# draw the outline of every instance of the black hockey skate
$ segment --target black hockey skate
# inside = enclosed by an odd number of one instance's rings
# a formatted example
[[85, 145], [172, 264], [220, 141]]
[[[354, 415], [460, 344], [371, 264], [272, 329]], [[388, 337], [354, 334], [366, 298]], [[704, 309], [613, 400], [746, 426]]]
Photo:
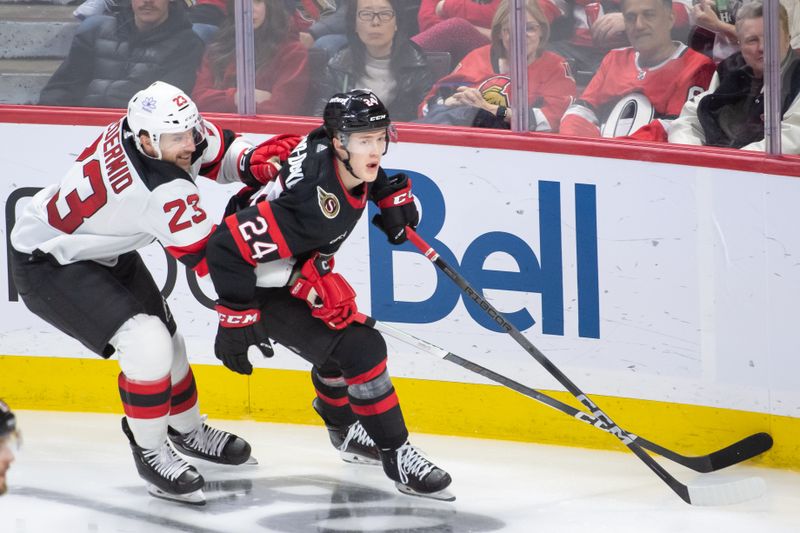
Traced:
[[451, 476], [446, 472], [432, 463], [422, 454], [420, 450], [406, 442], [403, 446], [395, 450], [380, 450], [384, 471], [389, 478], [395, 481], [395, 485], [400, 492], [410, 495], [448, 501], [455, 501], [455, 496], [445, 489], [451, 484]]
[[178, 451], [187, 456], [225, 465], [257, 464], [256, 459], [251, 456], [251, 446], [243, 439], [231, 433], [205, 425], [206, 416], [203, 416], [201, 426], [185, 435], [170, 427], [168, 429], [168, 437]]
[[323, 419], [328, 430], [331, 443], [340, 453], [342, 460], [349, 463], [375, 465], [381, 464], [380, 452], [374, 441], [369, 436], [363, 426], [358, 421], [348, 426], [340, 426], [329, 423], [322, 411], [319, 399], [315, 398], [312, 402], [312, 406]]
[[197, 505], [202, 505], [206, 503], [202, 489], [204, 485], [204, 480], [194, 467], [178, 456], [166, 440], [159, 448], [151, 449], [145, 449], [138, 446], [126, 418], [124, 416], [121, 423], [123, 431], [129, 440], [130, 445], [138, 473], [147, 483], [148, 492], [152, 495], [164, 499]]

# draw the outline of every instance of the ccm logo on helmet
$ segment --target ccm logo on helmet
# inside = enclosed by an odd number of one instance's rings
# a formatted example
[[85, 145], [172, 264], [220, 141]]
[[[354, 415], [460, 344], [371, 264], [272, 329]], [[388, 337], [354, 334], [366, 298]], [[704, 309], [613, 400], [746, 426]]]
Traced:
[[379, 115], [371, 117], [369, 119], [370, 122], [376, 121], [383, 120], [386, 118], [386, 114], [382, 114], [384, 115]]

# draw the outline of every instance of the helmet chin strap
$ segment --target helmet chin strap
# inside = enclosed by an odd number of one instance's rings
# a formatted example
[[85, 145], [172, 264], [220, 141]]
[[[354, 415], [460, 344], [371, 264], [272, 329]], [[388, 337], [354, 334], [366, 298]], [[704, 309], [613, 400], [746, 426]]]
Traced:
[[[335, 152], [337, 158], [342, 161], [344, 165], [346, 170], [354, 177], [364, 183], [364, 180], [356, 174], [352, 167], [350, 163], [351, 155], [347, 147], [347, 145], [342, 138], [343, 137], [338, 137], [338, 139], [342, 145], [342, 149], [344, 150], [347, 155], [347, 159], [342, 158], [336, 150]], [[342, 135], [341, 133], [338, 135]]]

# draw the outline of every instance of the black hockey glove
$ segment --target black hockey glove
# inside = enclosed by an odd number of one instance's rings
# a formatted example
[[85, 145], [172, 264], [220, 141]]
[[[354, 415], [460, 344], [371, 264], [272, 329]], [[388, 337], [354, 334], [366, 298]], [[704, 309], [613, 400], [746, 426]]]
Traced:
[[381, 210], [380, 214], [375, 216], [372, 222], [386, 233], [389, 242], [396, 245], [405, 242], [407, 238], [405, 228], [409, 226], [415, 229], [419, 221], [419, 215], [411, 188], [412, 183], [406, 174], [400, 173], [390, 178], [388, 185], [377, 191], [373, 199]]
[[215, 356], [222, 361], [225, 367], [237, 373], [248, 375], [252, 374], [253, 368], [247, 357], [248, 346], [254, 345], [258, 347], [264, 357], [272, 357], [274, 352], [265, 327], [261, 319], [260, 310], [254, 306], [237, 304], [218, 300], [215, 308], [219, 316], [219, 325], [215, 343]]

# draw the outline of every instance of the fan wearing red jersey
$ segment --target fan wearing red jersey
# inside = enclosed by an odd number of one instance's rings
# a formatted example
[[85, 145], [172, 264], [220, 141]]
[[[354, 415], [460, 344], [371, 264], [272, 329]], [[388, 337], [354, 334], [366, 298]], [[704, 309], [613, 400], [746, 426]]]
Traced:
[[293, 148], [289, 137], [255, 147], [234, 133], [202, 119], [191, 99], [179, 88], [157, 81], [131, 98], [126, 116], [108, 125], [97, 139], [83, 151], [61, 181], [44, 188], [33, 197], [14, 226], [10, 237], [13, 278], [23, 302], [33, 312], [105, 359], [117, 352], [121, 369], [118, 384], [125, 414], [122, 425], [132, 450], [136, 467], [152, 495], [192, 503], [203, 503], [203, 479], [196, 469], [176, 454], [172, 447], [186, 455], [224, 464], [240, 464], [250, 460], [250, 445], [239, 437], [206, 425], [200, 414], [195, 382], [183, 342], [167, 304], [137, 251], [155, 240], [186, 266], [202, 276], [207, 272], [204, 248], [215, 227], [202, 204], [195, 180], [201, 174], [222, 183], [242, 181], [254, 187], [276, 175], [280, 157]]
[[[627, 36], [633, 46], [613, 50], [606, 55], [597, 72], [576, 103], [569, 107], [561, 122], [560, 133], [592, 137], [607, 136], [621, 136], [635, 133], [624, 124], [638, 125], [648, 122], [649, 116], [643, 121], [637, 114], [652, 108], [653, 118], [666, 122], [677, 118], [686, 100], [707, 89], [714, 72], [714, 64], [710, 59], [671, 39], [670, 32], [674, 20], [669, 0], [623, 0], [622, 6]], [[602, 128], [609, 117], [614, 117], [614, 123]], [[632, 93], [639, 93], [635, 98], [629, 98]]]
[[222, 317], [215, 344], [216, 355], [232, 370], [246, 374], [253, 372], [246, 352], [252, 344], [269, 345], [271, 338], [292, 350], [312, 364], [311, 379], [317, 394], [312, 404], [329, 429], [330, 439], [346, 462], [381, 463], [386, 474], [403, 493], [438, 499], [453, 499], [446, 489], [452, 478], [408, 442], [408, 432], [387, 365], [387, 346], [379, 332], [353, 321], [357, 315], [356, 293], [342, 274], [336, 271], [334, 254], [353, 231], [370, 199], [382, 210], [376, 221], [395, 245], [406, 241], [405, 227], [416, 227], [419, 219], [409, 178], [402, 174], [389, 177], [380, 166], [393, 130], [386, 107], [372, 91], [356, 90], [331, 96], [324, 110], [324, 126], [311, 132], [296, 146], [277, 179], [249, 197], [238, 195], [229, 203], [229, 214], [210, 239], [207, 250], [210, 275], [219, 298], [217, 308], [221, 317], [238, 316], [236, 325]]
[[[511, 69], [510, 4], [508, 0], [503, 0], [497, 9], [492, 23], [491, 44], [472, 51], [461, 61], [452, 73], [439, 80], [424, 99], [419, 109], [424, 122], [509, 128], [511, 119]], [[545, 50], [549, 34], [549, 25], [536, 0], [526, 0], [526, 17], [528, 99], [529, 130], [546, 132], [557, 131], [562, 115], [573, 100], [576, 93], [576, 85], [566, 61], [557, 54]]]

